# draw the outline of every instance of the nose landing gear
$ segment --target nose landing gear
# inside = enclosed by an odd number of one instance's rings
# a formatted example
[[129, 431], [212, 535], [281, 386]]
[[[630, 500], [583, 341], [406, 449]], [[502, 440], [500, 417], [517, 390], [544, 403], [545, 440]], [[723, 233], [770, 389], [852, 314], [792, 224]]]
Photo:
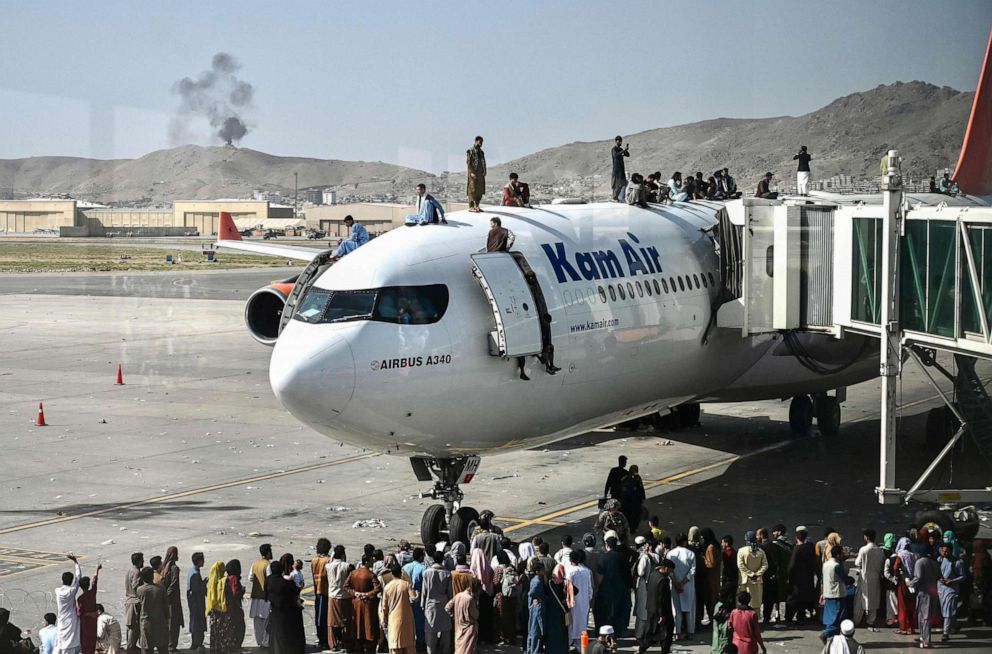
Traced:
[[460, 484], [470, 482], [478, 470], [480, 458], [476, 456], [467, 456], [452, 458], [438, 458], [426, 456], [417, 456], [409, 459], [419, 481], [434, 481], [434, 487], [429, 491], [421, 493], [421, 497], [430, 497], [442, 503], [429, 506], [423, 516], [421, 526], [421, 539], [426, 548], [432, 548], [440, 541], [461, 542], [468, 546], [468, 540], [479, 518], [479, 514], [474, 508], [461, 505], [464, 495], [460, 489]]

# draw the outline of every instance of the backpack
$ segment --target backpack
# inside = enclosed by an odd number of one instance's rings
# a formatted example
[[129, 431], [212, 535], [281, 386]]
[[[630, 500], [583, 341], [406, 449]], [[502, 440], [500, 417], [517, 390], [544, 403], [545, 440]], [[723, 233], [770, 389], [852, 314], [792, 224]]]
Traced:
[[501, 592], [504, 597], [512, 597], [519, 580], [516, 570], [511, 567], [504, 567], [501, 586]]

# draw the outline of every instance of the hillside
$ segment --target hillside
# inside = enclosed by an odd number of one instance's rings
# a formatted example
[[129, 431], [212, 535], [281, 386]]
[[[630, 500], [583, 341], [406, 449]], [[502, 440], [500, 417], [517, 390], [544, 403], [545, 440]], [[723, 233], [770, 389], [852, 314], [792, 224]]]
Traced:
[[153, 152], [134, 160], [101, 160], [61, 157], [36, 157], [12, 160], [0, 160], [0, 188], [35, 194], [67, 193], [73, 197], [106, 202], [148, 199], [154, 204], [179, 200], [251, 197], [252, 190], [278, 191], [291, 198], [294, 190], [294, 173], [299, 173], [299, 189], [316, 186], [346, 187], [342, 195], [388, 195], [396, 188], [408, 193], [413, 184], [433, 177], [429, 173], [380, 162], [359, 162], [276, 156], [246, 148], [187, 146]]
[[[756, 119], [721, 118], [625, 135], [632, 148], [626, 171], [648, 173], [659, 170], [666, 180], [674, 170], [710, 174], [717, 168], [727, 166], [745, 189], [768, 169], [787, 181], [793, 178], [793, 154], [805, 143], [814, 157], [812, 178], [817, 181], [842, 172], [856, 178], [877, 176], [878, 160], [889, 147], [898, 147], [906, 160], [905, 171], [918, 179], [955, 164], [974, 94], [921, 82], [897, 83], [843, 97], [807, 115]], [[0, 192], [13, 188], [18, 195], [67, 193], [73, 197], [106, 202], [121, 201], [159, 204], [176, 200], [248, 197], [255, 188], [292, 196], [295, 171], [299, 173], [299, 189], [315, 186], [336, 186], [341, 200], [409, 198], [413, 185], [423, 180], [439, 195], [448, 186], [453, 200], [462, 194], [464, 173], [451, 173], [447, 179], [416, 170], [380, 162], [358, 162], [275, 156], [247, 148], [186, 146], [154, 152], [134, 160], [96, 160], [53, 156], [0, 161]], [[611, 167], [609, 152], [612, 141], [575, 142], [537, 152], [492, 168], [488, 180], [491, 201], [512, 169], [535, 187], [537, 199], [552, 195], [588, 195], [594, 186], [598, 197], [607, 192]]]
[[[758, 119], [721, 118], [627, 135], [631, 153], [626, 165], [627, 173], [661, 171], [666, 180], [673, 171], [711, 173], [718, 168], [729, 167], [741, 185], [748, 188], [765, 171], [774, 171], [778, 176], [794, 179], [795, 164], [791, 159], [801, 143], [807, 145], [814, 159], [811, 165], [813, 179], [825, 179], [842, 172], [856, 178], [877, 176], [879, 158], [891, 147], [897, 147], [905, 158], [904, 170], [917, 177], [932, 175], [937, 168], [955, 165], [974, 95], [922, 82], [897, 83], [840, 98], [820, 109], [801, 116]], [[598, 190], [608, 187], [611, 170], [610, 151], [612, 140], [577, 142], [537, 152], [492, 169], [491, 175], [502, 181], [511, 169], [519, 173], [522, 179], [542, 184], [575, 182], [579, 189], [594, 179]]]

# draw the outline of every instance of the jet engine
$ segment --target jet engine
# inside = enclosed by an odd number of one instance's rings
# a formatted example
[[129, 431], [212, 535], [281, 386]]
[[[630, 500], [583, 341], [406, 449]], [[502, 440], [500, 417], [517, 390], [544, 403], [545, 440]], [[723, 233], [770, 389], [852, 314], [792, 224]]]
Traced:
[[245, 322], [248, 329], [253, 338], [264, 345], [273, 346], [277, 341], [280, 331], [280, 325], [283, 309], [296, 281], [292, 279], [281, 282], [276, 282], [261, 288], [252, 293], [248, 299], [245, 308]]

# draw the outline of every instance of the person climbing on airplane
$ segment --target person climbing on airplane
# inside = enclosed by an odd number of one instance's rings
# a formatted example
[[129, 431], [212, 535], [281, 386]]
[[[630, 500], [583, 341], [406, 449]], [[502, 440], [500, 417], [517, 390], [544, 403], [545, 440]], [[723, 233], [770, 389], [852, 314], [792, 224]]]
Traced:
[[341, 242], [330, 261], [335, 261], [355, 250], [359, 247], [367, 243], [370, 239], [367, 229], [361, 223], [356, 223], [354, 219], [351, 215], [347, 215], [344, 220], [344, 224], [350, 231], [349, 237]]

